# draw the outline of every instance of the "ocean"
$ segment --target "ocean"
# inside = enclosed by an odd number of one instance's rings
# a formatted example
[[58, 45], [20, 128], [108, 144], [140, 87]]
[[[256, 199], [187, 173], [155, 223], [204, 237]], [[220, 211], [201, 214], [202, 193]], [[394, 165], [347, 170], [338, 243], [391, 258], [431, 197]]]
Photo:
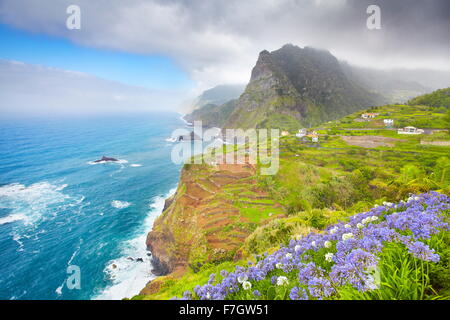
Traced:
[[[148, 281], [152, 279], [150, 258], [146, 249], [145, 241], [147, 232], [151, 230], [153, 222], [162, 210], [165, 198], [175, 191], [182, 166], [172, 163], [170, 156], [173, 144], [166, 141], [172, 131], [185, 126], [178, 113], [157, 112], [128, 115], [98, 115], [71, 117], [33, 118], [10, 120], [0, 119], [0, 299], [120, 299], [138, 294]], [[118, 158], [118, 162], [100, 163], [92, 162], [104, 156]], [[79, 286], [67, 285], [74, 272], [73, 266], [78, 269], [76, 281]]]

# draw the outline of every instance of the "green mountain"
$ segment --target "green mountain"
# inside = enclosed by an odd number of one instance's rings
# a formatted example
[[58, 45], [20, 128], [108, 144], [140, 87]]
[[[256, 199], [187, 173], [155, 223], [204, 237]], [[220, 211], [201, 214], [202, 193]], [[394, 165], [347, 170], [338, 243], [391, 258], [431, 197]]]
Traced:
[[204, 105], [196, 109], [189, 114], [184, 117], [185, 121], [192, 122], [195, 120], [201, 120], [204, 127], [223, 127], [228, 120], [231, 114], [234, 110], [236, 105], [236, 99], [227, 102], [223, 104], [219, 105], [211, 103]]
[[255, 127], [278, 127], [282, 129], [296, 129], [302, 126], [309, 126], [337, 118], [369, 106], [381, 104], [385, 101], [382, 96], [371, 93], [346, 77], [338, 61], [330, 52], [307, 47], [303, 48], [288, 44], [273, 52], [264, 51], [260, 53], [257, 63], [253, 70], [250, 82], [238, 101], [235, 109], [225, 126], [246, 128]]
[[[378, 93], [371, 92], [346, 76], [339, 62], [330, 52], [307, 47], [302, 48], [289, 44], [274, 52], [262, 51], [252, 72], [250, 81], [244, 92], [235, 103], [229, 104], [219, 107], [206, 107], [202, 111], [191, 115], [189, 119], [207, 120], [210, 125], [210, 119], [219, 119], [213, 125], [233, 128], [276, 127], [282, 129], [295, 130], [301, 127], [314, 125], [326, 121], [335, 119], [369, 106], [384, 104], [388, 101]], [[229, 113], [229, 118], [224, 122], [223, 120]]]
[[438, 90], [437, 90], [429, 94], [422, 95], [412, 99], [408, 102], [408, 104], [413, 105], [425, 105], [437, 108], [447, 108], [447, 110], [450, 106], [450, 87], [442, 89]]
[[224, 85], [219, 85], [205, 91], [199, 96], [195, 99], [192, 105], [192, 110], [196, 110], [208, 105], [213, 106], [218, 106], [226, 103], [231, 100], [236, 99], [244, 92], [245, 88], [245, 84], [226, 84]]

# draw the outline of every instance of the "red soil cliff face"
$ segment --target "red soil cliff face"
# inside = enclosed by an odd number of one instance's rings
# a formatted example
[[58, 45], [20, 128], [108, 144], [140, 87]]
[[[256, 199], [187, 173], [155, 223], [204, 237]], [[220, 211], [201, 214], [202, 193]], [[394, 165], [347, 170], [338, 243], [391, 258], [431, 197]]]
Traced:
[[[238, 226], [249, 224], [249, 220], [241, 214], [240, 209], [236, 205], [237, 198], [225, 191], [234, 187], [253, 192], [255, 201], [269, 197], [265, 193], [257, 189], [254, 175], [256, 171], [252, 165], [223, 165], [215, 166], [197, 165], [186, 165], [182, 171], [179, 185], [175, 195], [166, 200], [165, 209], [155, 222], [152, 230], [147, 237], [147, 246], [152, 254], [154, 268], [153, 272], [158, 275], [182, 276], [188, 266], [195, 269], [208, 262], [218, 262], [239, 257], [239, 249], [253, 229]], [[147, 293], [157, 290], [157, 282], [149, 283], [143, 292]], [[241, 201], [246, 206], [252, 206], [251, 202]]]

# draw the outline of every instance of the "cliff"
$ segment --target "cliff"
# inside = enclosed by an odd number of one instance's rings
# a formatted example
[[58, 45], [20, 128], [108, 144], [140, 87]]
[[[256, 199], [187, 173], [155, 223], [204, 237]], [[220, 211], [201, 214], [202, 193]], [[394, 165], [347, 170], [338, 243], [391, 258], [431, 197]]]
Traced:
[[216, 126], [232, 128], [245, 128], [268, 127], [292, 130], [296, 130], [301, 127], [316, 125], [323, 122], [336, 119], [369, 106], [384, 104], [387, 100], [379, 94], [373, 92], [357, 83], [347, 76], [339, 62], [330, 52], [307, 47], [303, 48], [288, 44], [273, 52], [262, 51], [252, 71], [251, 78], [244, 92], [234, 103], [217, 106], [205, 106], [200, 110], [189, 115], [189, 120], [202, 120]]
[[[439, 104], [434, 107], [419, 105], [388, 105], [364, 111], [377, 113], [381, 115], [369, 121], [357, 122], [362, 112], [356, 112], [338, 121], [321, 125], [318, 144], [290, 135], [279, 138], [279, 171], [273, 176], [259, 175], [256, 167], [249, 165], [184, 165], [177, 193], [167, 200], [164, 211], [154, 224], [154, 228], [148, 235], [147, 244], [154, 256], [155, 271], [159, 274], [166, 274], [150, 282], [135, 299], [169, 299], [176, 296], [181, 297], [185, 291], [208, 282], [211, 274], [215, 274], [220, 282], [221, 270], [231, 271], [250, 262], [258, 261], [264, 253], [270, 253], [311, 232], [323, 232], [329, 225], [348, 218], [352, 214], [369, 210], [373, 206], [405, 199], [411, 194], [436, 190], [448, 194], [450, 190], [448, 175], [448, 146], [442, 145], [424, 146], [420, 142], [426, 137], [412, 136], [399, 136], [392, 130], [379, 123], [386, 113], [397, 123], [429, 120], [430, 128], [443, 129], [446, 125], [446, 114], [441, 100], [447, 96], [447, 90], [438, 93]], [[433, 95], [421, 97], [417, 101], [425, 99], [431, 103], [436, 101]], [[360, 130], [353, 127], [361, 123]], [[439, 139], [446, 137], [443, 132]]]
[[[248, 235], [252, 233], [262, 221], [269, 221], [284, 214], [281, 206], [275, 202], [264, 192], [257, 187], [255, 178], [256, 170], [252, 165], [228, 165], [224, 164], [219, 166], [196, 165], [185, 165], [182, 171], [179, 185], [175, 195], [167, 200], [164, 211], [155, 221], [152, 231], [148, 233], [147, 242], [148, 248], [152, 253], [154, 273], [158, 275], [168, 275], [176, 277], [183, 275], [188, 268], [195, 271], [205, 264], [234, 260], [240, 257], [240, 249]], [[149, 284], [143, 291], [147, 293], [152, 291], [151, 286], [155, 287], [157, 282]]]

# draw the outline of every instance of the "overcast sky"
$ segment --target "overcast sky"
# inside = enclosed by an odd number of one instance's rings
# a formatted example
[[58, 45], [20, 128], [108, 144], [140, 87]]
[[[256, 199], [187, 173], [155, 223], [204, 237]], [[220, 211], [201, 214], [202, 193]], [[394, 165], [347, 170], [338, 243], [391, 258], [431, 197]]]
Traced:
[[[99, 51], [106, 50], [148, 57], [163, 57], [171, 62], [170, 70], [161, 73], [171, 74], [175, 68], [193, 83], [175, 89], [185, 91], [208, 88], [221, 83], [246, 83], [259, 52], [265, 49], [274, 51], [286, 43], [324, 48], [329, 50], [340, 59], [345, 60], [352, 64], [377, 68], [403, 67], [408, 68], [429, 68], [439, 70], [450, 70], [450, 1], [446, 0], [369, 0], [207, 0], [38, 0], [0, 0], [0, 23], [12, 28], [40, 35], [54, 36], [58, 39], [65, 39], [77, 46]], [[69, 4], [78, 4], [81, 9], [81, 30], [68, 30], [65, 23], [67, 18], [66, 9]], [[371, 3], [381, 7], [381, 30], [368, 30], [366, 26], [367, 8]], [[178, 79], [179, 75], [174, 75], [173, 80]], [[6, 57], [12, 60], [14, 55]]]

